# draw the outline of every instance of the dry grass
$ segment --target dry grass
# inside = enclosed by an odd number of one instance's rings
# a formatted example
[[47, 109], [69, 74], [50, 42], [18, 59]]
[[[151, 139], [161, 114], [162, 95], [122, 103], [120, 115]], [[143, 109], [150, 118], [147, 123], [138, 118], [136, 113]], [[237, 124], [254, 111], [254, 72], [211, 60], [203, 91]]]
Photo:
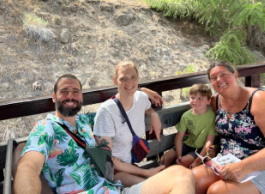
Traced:
[[100, 2], [104, 2], [116, 4], [119, 3], [123, 3], [130, 6], [138, 6], [149, 7], [151, 6], [147, 3], [146, 2], [145, 0], [100, 0]]

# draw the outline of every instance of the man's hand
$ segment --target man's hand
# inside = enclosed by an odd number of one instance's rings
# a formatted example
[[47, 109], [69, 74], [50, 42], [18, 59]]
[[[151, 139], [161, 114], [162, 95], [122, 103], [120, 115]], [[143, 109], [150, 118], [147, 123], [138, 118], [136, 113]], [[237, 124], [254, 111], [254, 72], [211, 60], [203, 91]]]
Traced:
[[162, 97], [156, 92], [146, 88], [142, 87], [141, 90], [143, 92], [147, 94], [149, 99], [150, 99], [153, 105], [154, 103], [156, 107], [158, 107], [162, 106], [163, 102], [164, 104]]
[[159, 117], [159, 115], [154, 111], [153, 111], [150, 116], [151, 116], [150, 123], [150, 130], [149, 134], [150, 134], [154, 131], [158, 141], [160, 142], [160, 137], [161, 127], [161, 123]]

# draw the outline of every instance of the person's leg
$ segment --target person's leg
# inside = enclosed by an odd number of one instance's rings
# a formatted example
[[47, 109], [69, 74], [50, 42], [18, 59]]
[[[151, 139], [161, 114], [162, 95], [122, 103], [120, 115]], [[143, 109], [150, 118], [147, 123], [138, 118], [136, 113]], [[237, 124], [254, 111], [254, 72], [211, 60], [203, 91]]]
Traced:
[[119, 172], [115, 174], [114, 177], [114, 181], [116, 180], [120, 180], [123, 185], [127, 187], [130, 187], [134, 185], [144, 181], [145, 179], [141, 177], [133, 175], [128, 173], [123, 172]]
[[200, 166], [193, 168], [192, 171], [195, 177], [196, 183], [196, 194], [205, 194], [210, 185], [211, 185], [216, 182], [220, 180], [220, 177], [215, 174], [212, 169], [209, 168], [204, 165], [200, 165]]
[[154, 176], [149, 178], [145, 181], [144, 182], [142, 187], [141, 194], [162, 194], [160, 193], [167, 194], [171, 193], [178, 194], [194, 194], [195, 192], [195, 179], [191, 171], [179, 165], [175, 165], [168, 168], [162, 171]]
[[181, 163], [184, 167], [189, 168], [189, 167], [195, 159], [192, 155], [188, 154], [184, 156], [181, 158]]
[[245, 183], [240, 183], [233, 181], [226, 181], [220, 180], [210, 186], [207, 192], [207, 194], [251, 194], [260, 194], [260, 192], [256, 186], [250, 181], [244, 182]]
[[174, 161], [175, 164], [176, 156], [176, 151], [174, 149], [170, 149], [169, 151], [164, 154], [161, 158], [161, 163], [166, 166], [166, 168], [170, 166]]

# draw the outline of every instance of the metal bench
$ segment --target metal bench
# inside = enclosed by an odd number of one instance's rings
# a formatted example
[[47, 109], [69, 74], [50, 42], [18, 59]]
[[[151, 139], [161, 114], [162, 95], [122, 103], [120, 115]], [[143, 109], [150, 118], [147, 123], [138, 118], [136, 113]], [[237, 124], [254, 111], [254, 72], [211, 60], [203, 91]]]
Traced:
[[[42, 97], [38, 97], [0, 102], [0, 120], [2, 120], [20, 117], [48, 112], [54, 110], [54, 105], [51, 100], [51, 96], [44, 96]], [[155, 91], [161, 95], [163, 91], [165, 91], [188, 87], [196, 83], [209, 83], [208, 79], [205, 72], [198, 72], [190, 74], [170, 77], [153, 80], [138, 84], [142, 87], [146, 87]], [[260, 74], [265, 72], [265, 62], [260, 62], [258, 63], [238, 66], [236, 67], [239, 73], [239, 77], [245, 77], [245, 86], [254, 87], [260, 87]], [[4, 193], [11, 193], [11, 182], [9, 181], [12, 177], [11, 172], [6, 165], [10, 164], [12, 160], [12, 154], [13, 150], [16, 145], [11, 139], [8, 143], [2, 141], [0, 144], [0, 169], [6, 168], [5, 178], [5, 182], [9, 182], [9, 184], [5, 184], [4, 189]], [[117, 88], [112, 86], [108, 87], [105, 87], [83, 91], [84, 100], [83, 104], [88, 105], [102, 102], [106, 100], [117, 93]], [[174, 145], [174, 135], [161, 135], [161, 142], [159, 143], [155, 140], [149, 140], [151, 151], [148, 156], [149, 157], [153, 156], [157, 153], [160, 153]], [[165, 107], [156, 111], [162, 111], [160, 117], [162, 124], [162, 128], [173, 126], [177, 123], [180, 118], [181, 113], [176, 113], [177, 115], [171, 117], [171, 114], [165, 113], [171, 108]], [[146, 120], [146, 129], [149, 130], [149, 122], [147, 117]], [[20, 142], [26, 141], [27, 138], [21, 138], [15, 141]], [[3, 173], [0, 173], [0, 183], [3, 179]], [[183, 112], [188, 109], [188, 103], [186, 108]], [[183, 103], [179, 105], [185, 107]], [[149, 135], [146, 135], [148, 140]], [[0, 194], [2, 190], [0, 187]], [[172, 106], [178, 106], [177, 104]], [[7, 153], [7, 147], [9, 148]], [[147, 165], [142, 167], [148, 167]], [[174, 117], [175, 120], [171, 119]], [[11, 145], [7, 146], [7, 144]]]

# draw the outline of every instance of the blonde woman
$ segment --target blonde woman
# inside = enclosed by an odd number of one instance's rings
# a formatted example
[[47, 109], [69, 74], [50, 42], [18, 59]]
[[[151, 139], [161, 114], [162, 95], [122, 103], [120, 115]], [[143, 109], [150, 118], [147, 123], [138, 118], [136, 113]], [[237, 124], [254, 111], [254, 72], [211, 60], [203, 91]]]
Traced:
[[[149, 177], [154, 175], [164, 168], [163, 166], [146, 170], [131, 164], [132, 135], [126, 122], [124, 122], [123, 117], [117, 105], [113, 99], [109, 99], [99, 107], [95, 120], [95, 127], [94, 132], [96, 141], [98, 144], [107, 143], [112, 149], [113, 160], [115, 165], [115, 173], [114, 180], [121, 180], [122, 184], [128, 187], [141, 182], [144, 181], [144, 177]], [[144, 120], [147, 113], [151, 118], [151, 126], [150, 133], [154, 131], [158, 140], [160, 140], [161, 123], [158, 114], [151, 108], [151, 104], [146, 94], [140, 91], [137, 91], [139, 79], [138, 72], [136, 65], [132, 62], [125, 61], [120, 63], [116, 66], [115, 73], [113, 80], [118, 89], [118, 93], [116, 97], [122, 105], [129, 119], [134, 131], [138, 137], [142, 137], [145, 132], [145, 125]], [[152, 92], [146, 89], [147, 93]]]

